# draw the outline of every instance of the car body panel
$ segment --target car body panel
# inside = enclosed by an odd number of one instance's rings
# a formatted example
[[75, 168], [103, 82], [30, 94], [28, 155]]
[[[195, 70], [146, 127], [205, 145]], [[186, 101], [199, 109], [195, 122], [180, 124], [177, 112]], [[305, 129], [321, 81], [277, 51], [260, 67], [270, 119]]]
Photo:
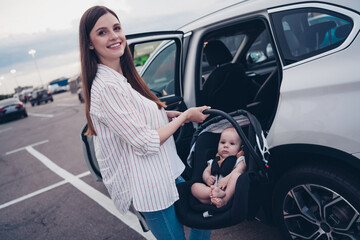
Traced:
[[[355, 109], [360, 109], [360, 81], [359, 77], [360, 71], [356, 63], [360, 54], [360, 39], [358, 34], [360, 27], [360, 16], [351, 11], [334, 6], [330, 6], [322, 4], [304, 4], [294, 5], [297, 7], [326, 7], [330, 10], [340, 12], [352, 17], [354, 24], [352, 31], [343, 43], [338, 47], [334, 49], [286, 66], [283, 69], [283, 79], [288, 79], [282, 82], [278, 110], [273, 124], [270, 130], [267, 138], [270, 147], [278, 146], [284, 144], [306, 143], [331, 147], [349, 153], [353, 153], [359, 151], [360, 141], [360, 128], [354, 129], [354, 128], [360, 120], [360, 111], [351, 111]], [[294, 7], [294, 6], [275, 9], [269, 12], [283, 11]], [[339, 59], [342, 59], [341, 66], [341, 76], [339, 76]], [[292, 130], [297, 128], [297, 132]]]

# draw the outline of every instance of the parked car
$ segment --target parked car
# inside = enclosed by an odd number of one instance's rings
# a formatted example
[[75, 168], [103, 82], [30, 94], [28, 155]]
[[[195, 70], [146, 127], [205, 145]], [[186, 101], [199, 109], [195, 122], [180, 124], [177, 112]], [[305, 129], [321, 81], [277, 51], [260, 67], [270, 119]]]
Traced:
[[78, 98], [80, 102], [80, 103], [84, 103], [83, 93], [82, 92], [82, 88], [79, 88], [77, 91]]
[[51, 94], [61, 93], [69, 90], [69, 86], [68, 85], [62, 86], [61, 86], [57, 84], [51, 84], [53, 85], [49, 85], [48, 88], [49, 92], [53, 93]]
[[6, 99], [0, 100], [0, 123], [4, 122], [4, 121], [16, 118], [23, 117], [28, 117], [26, 109], [23, 103], [17, 98], [8, 98], [10, 99]]
[[34, 90], [31, 97], [30, 101], [32, 106], [36, 105], [34, 104], [40, 105], [41, 102], [43, 102], [47, 103], [49, 101], [53, 102], [53, 97], [51, 93], [47, 90], [43, 89], [37, 89], [39, 90]]
[[28, 89], [24, 89], [21, 93], [21, 97], [20, 100], [24, 103], [26, 104], [29, 100], [31, 97], [33, 90], [33, 88], [26, 88]]
[[[285, 239], [359, 239], [360, 233], [360, 123], [360, 81], [358, 64], [360, 57], [360, 2], [356, 0], [342, 1], [328, 0], [295, 2], [288, 0], [254, 0], [239, 3], [207, 15], [175, 31], [136, 34], [126, 36], [134, 57], [140, 45], [156, 41], [160, 43], [141, 69], [141, 75], [155, 94], [171, 109], [183, 111], [190, 107], [205, 105], [228, 112], [238, 109], [246, 109], [257, 117], [266, 133], [270, 156], [268, 164], [270, 181], [264, 199], [253, 199], [261, 204], [265, 219], [273, 221], [279, 228]], [[196, 124], [185, 124], [175, 135], [178, 153], [185, 163]], [[187, 173], [191, 174], [189, 167]]]

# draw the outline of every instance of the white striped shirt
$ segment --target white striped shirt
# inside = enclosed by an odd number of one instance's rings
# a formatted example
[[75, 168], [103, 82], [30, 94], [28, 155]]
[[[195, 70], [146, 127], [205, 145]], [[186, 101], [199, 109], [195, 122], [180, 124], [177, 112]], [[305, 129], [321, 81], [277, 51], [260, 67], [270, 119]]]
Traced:
[[178, 198], [178, 193], [175, 184], [175, 178], [181, 174], [185, 167], [177, 154], [173, 136], [160, 146], [160, 139], [156, 130], [169, 122], [164, 109], [159, 110], [157, 104], [143, 96], [133, 89], [124, 76], [105, 65], [99, 64], [97, 73], [92, 85], [90, 115], [97, 135], [94, 139], [95, 151], [104, 183], [117, 209], [123, 214], [127, 212], [132, 201], [136, 210], [144, 212], [162, 210], [172, 205]]

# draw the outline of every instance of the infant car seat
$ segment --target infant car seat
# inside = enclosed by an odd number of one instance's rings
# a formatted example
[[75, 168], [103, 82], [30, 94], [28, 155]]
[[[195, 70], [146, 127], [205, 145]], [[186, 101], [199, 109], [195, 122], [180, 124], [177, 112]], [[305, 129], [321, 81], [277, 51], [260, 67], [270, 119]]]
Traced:
[[[188, 164], [193, 166], [193, 174], [190, 180], [177, 185], [180, 198], [175, 204], [176, 213], [180, 222], [189, 227], [201, 229], [215, 229], [227, 227], [234, 225], [246, 219], [254, 219], [258, 211], [265, 187], [268, 181], [268, 173], [267, 158], [269, 154], [266, 141], [259, 122], [253, 115], [244, 110], [238, 110], [229, 114], [219, 110], [211, 109], [204, 111], [205, 114], [218, 115], [200, 126], [194, 134], [191, 145], [191, 150], [188, 159]], [[200, 203], [191, 193], [191, 187], [194, 182], [202, 182], [202, 174], [207, 165], [207, 161], [215, 156], [220, 135], [223, 130], [233, 125], [243, 141], [247, 169], [244, 173], [240, 175], [237, 181], [234, 195], [226, 205], [220, 208], [213, 205], [205, 204]]]

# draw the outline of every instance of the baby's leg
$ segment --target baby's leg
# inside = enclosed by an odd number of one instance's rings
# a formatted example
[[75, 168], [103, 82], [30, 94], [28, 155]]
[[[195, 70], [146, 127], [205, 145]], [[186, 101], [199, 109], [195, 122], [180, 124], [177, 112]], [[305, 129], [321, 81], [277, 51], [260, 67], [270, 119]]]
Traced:
[[236, 172], [232, 172], [230, 176], [230, 178], [228, 182], [227, 187], [225, 191], [226, 194], [224, 198], [223, 199], [225, 202], [226, 205], [230, 199], [233, 195], [234, 194], [237, 180], [240, 175], [240, 173]]
[[224, 200], [224, 198], [223, 198], [213, 197], [215, 198], [211, 198], [211, 202], [215, 205], [216, 205], [217, 208], [219, 208], [225, 205], [226, 204]]
[[210, 199], [211, 189], [210, 187], [202, 183], [194, 183], [191, 188], [191, 191], [194, 197], [198, 199], [201, 203], [208, 204], [212, 203], [211, 202]]
[[225, 197], [226, 193], [218, 187], [216, 186], [214, 186], [212, 184], [211, 189], [211, 193], [210, 197], [213, 198], [221, 198]]

